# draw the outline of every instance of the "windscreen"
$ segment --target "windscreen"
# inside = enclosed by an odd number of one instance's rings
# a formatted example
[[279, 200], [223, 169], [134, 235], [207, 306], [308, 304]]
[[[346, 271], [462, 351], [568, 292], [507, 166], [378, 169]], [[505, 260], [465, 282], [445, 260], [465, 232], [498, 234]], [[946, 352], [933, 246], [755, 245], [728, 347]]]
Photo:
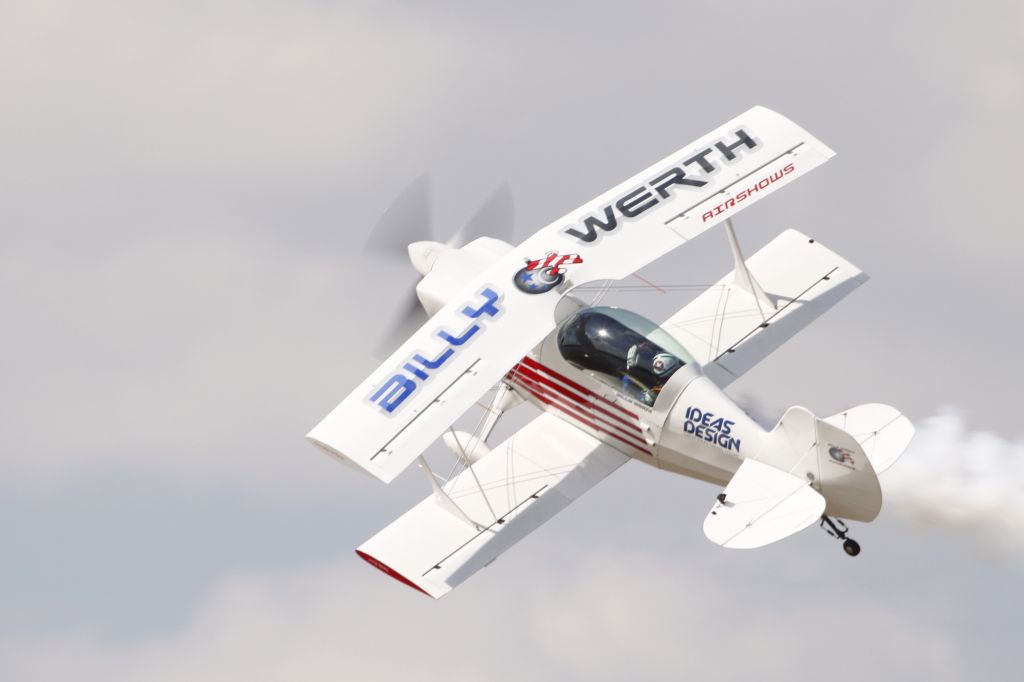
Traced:
[[610, 307], [595, 307], [582, 310], [564, 324], [558, 333], [558, 346], [563, 358], [571, 364], [601, 381], [647, 405], [653, 405], [662, 388], [676, 371], [693, 359], [677, 341], [655, 324], [632, 312]]

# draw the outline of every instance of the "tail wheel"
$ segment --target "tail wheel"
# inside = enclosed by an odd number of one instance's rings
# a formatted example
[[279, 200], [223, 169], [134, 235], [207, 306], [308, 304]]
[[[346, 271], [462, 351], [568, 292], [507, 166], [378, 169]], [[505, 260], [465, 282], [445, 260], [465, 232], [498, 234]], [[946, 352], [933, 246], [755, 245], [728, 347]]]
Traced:
[[856, 556], [860, 553], [861, 549], [859, 543], [852, 539], [846, 539], [843, 543], [843, 549], [850, 557]]

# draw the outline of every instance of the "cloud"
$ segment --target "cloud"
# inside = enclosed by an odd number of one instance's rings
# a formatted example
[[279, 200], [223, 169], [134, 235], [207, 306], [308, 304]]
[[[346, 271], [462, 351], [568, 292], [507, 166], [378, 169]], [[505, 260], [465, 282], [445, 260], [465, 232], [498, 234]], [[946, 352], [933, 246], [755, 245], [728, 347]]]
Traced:
[[367, 2], [330, 3], [288, 2], [137, 3], [102, 0], [85, 7], [73, 2], [46, 0], [5, 7], [0, 34], [0, 81], [9, 99], [0, 144], [8, 160], [4, 180], [15, 187], [49, 181], [37, 191], [52, 191], [55, 181], [72, 181], [91, 188], [109, 181], [137, 183], [152, 179], [239, 184], [244, 179], [276, 182], [358, 164], [410, 135], [426, 133], [440, 112], [437, 107], [455, 80], [464, 43], [446, 34], [444, 25], [427, 26]]
[[310, 488], [293, 456], [294, 449], [320, 459], [301, 436], [361, 378], [383, 320], [380, 312], [409, 273], [367, 262], [350, 248], [389, 199], [365, 200], [358, 185], [360, 173], [410, 152], [408, 141], [421, 141], [445, 115], [448, 92], [464, 75], [471, 44], [456, 38], [461, 26], [430, 21], [374, 3], [242, 2], [155, 4], [101, 0], [87, 8], [61, 0], [5, 6], [0, 27], [0, 83], [10, 102], [0, 134], [5, 196], [0, 208], [0, 312], [4, 320], [4, 392], [0, 409], [6, 475], [1, 486], [25, 492], [52, 491], [97, 474], [116, 477], [140, 471], [198, 482], [233, 481], [272, 492], [291, 479], [297, 490]]
[[[948, 681], [962, 677], [956, 642], [942, 629], [869, 595], [837, 592], [825, 583], [809, 586], [805, 600], [760, 593], [765, 582], [754, 580], [754, 589], [705, 571], [674, 566], [654, 555], [637, 551], [588, 554], [573, 561], [539, 568], [535, 557], [503, 558], [502, 584], [478, 579], [436, 603], [383, 577], [353, 558], [282, 571], [251, 572], [227, 577], [205, 598], [181, 630], [115, 644], [81, 632], [0, 642], [0, 672], [5, 679], [20, 682], [72, 678], [86, 682], [159, 682], [185, 679], [275, 681], [285, 679], [405, 680], [415, 676], [456, 681], [533, 679], [666, 680], [695, 677], [729, 680], [819, 680], [826, 669], [830, 680], [861, 680], [880, 674]], [[857, 656], [835, 655], [849, 646], [851, 635], [856, 641]], [[833, 598], [826, 608], [814, 600], [827, 594]]]
[[893, 468], [881, 476], [887, 506], [918, 524], [946, 528], [965, 534], [989, 548], [1004, 554], [1024, 553], [1024, 536], [1020, 531], [1024, 521], [1024, 442], [1009, 440], [993, 433], [968, 430], [961, 412], [952, 407], [939, 414], [922, 420], [910, 448]]
[[19, 332], [7, 340], [7, 351], [0, 361], [8, 385], [18, 389], [5, 406], [4, 484], [22, 490], [57, 488], [95, 472], [144, 472], [200, 481], [229, 480], [271, 491], [279, 487], [284, 470], [303, 478], [291, 455], [297, 449], [320, 459], [302, 436], [339, 398], [341, 388], [361, 379], [359, 367], [373, 351], [347, 321], [372, 316], [373, 301], [347, 295], [342, 258], [283, 252], [268, 240], [227, 238], [214, 232], [208, 235], [179, 235], [121, 244], [95, 260], [16, 248], [0, 255], [0, 279], [9, 291], [19, 290], [19, 304], [6, 310], [6, 322]]

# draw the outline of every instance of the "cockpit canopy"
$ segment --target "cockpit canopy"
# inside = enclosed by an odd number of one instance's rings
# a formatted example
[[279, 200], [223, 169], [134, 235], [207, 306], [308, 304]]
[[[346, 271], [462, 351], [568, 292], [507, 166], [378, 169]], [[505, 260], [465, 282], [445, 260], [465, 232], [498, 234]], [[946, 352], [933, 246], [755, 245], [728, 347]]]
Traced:
[[559, 351], [566, 361], [612, 387], [648, 405], [652, 405], [663, 387], [677, 370], [694, 359], [671, 335], [650, 321], [630, 311], [611, 307], [594, 307], [584, 309], [565, 322], [559, 331], [557, 340]]

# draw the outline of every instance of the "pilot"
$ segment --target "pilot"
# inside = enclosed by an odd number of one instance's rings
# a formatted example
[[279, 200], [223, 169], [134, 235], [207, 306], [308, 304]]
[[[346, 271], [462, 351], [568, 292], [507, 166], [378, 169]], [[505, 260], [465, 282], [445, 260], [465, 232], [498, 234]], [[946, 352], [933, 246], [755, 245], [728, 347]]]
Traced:
[[[627, 353], [626, 362], [626, 371], [622, 377], [622, 386], [624, 392], [637, 398], [648, 404], [653, 403], [669, 375], [683, 363], [680, 359], [665, 351], [649, 340], [643, 340], [631, 346]], [[647, 386], [639, 379], [645, 374], [654, 374], [655, 380], [652, 386]], [[631, 376], [631, 372], [636, 373], [637, 368], [641, 373], [637, 376]]]
[[669, 374], [682, 365], [682, 361], [678, 358], [670, 353], [666, 352], [661, 352], [656, 354], [651, 363], [654, 374], [660, 378]]

